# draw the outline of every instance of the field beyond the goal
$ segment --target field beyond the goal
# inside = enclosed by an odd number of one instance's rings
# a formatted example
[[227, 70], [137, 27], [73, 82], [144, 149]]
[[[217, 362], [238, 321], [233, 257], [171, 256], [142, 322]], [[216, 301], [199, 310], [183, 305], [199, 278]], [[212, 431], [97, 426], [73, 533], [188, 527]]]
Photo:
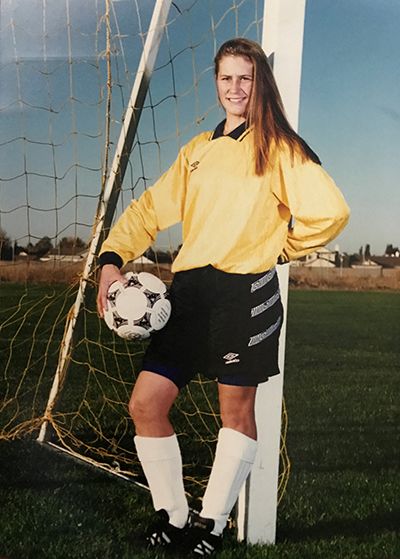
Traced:
[[[247, 546], [236, 542], [233, 534], [227, 535], [223, 550], [217, 557], [224, 559], [400, 559], [400, 470], [400, 420], [399, 405], [400, 371], [400, 292], [392, 292], [291, 290], [289, 295], [284, 393], [288, 414], [288, 437], [286, 442], [291, 465], [289, 483], [278, 510], [277, 541], [275, 546]], [[131, 483], [122, 481], [35, 442], [36, 432], [25, 438], [0, 442], [0, 558], [15, 559], [132, 559], [164, 558], [164, 554], [144, 550], [141, 538], [151, 520], [152, 511], [150, 495]], [[0, 293], [0, 310], [10, 306], [14, 287], [3, 283]], [[45, 299], [47, 286], [37, 286], [34, 294], [38, 299], [40, 289]], [[1, 351], [9, 344], [0, 331]]]

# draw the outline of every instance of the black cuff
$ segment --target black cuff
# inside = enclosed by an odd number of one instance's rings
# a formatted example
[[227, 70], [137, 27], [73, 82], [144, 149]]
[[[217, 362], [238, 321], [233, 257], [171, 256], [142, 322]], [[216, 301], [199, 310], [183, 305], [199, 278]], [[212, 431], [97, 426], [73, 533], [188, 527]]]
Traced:
[[107, 264], [112, 264], [120, 268], [123, 266], [123, 260], [117, 253], [109, 251], [111, 252], [106, 252], [102, 253], [99, 257], [99, 263], [100, 267], [102, 267]]

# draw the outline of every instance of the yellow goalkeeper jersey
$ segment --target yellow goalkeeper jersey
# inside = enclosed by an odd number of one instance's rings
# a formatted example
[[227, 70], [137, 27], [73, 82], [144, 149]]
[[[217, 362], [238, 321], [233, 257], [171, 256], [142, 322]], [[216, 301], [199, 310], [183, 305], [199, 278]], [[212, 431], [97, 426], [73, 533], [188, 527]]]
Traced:
[[236, 139], [230, 136], [221, 136], [213, 139], [213, 132], [200, 133], [181, 149], [175, 162], [160, 178], [157, 182], [129, 205], [111, 230], [101, 249], [101, 253], [117, 253], [123, 264], [138, 257], [154, 242], [159, 231], [182, 221], [183, 244], [172, 266], [173, 272], [191, 269], [209, 265], [229, 273], [258, 273], [272, 268], [280, 256], [280, 262], [296, 259], [325, 245], [340, 233], [348, 220], [349, 209], [341, 193], [332, 179], [320, 165], [310, 160], [304, 161], [299, 153], [291, 154], [288, 145], [277, 146], [272, 150], [269, 168], [262, 177], [254, 174], [253, 132], [251, 128], [246, 130]]

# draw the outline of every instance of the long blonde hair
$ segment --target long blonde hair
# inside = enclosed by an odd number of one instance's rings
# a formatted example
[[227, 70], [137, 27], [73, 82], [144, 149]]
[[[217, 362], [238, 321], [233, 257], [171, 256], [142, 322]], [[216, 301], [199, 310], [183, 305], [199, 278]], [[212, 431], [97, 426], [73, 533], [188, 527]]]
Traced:
[[320, 164], [319, 158], [299, 135], [294, 131], [287, 119], [280, 94], [266, 55], [260, 46], [256, 42], [243, 38], [235, 38], [224, 43], [219, 49], [214, 59], [215, 69], [215, 76], [217, 77], [221, 59], [226, 56], [241, 56], [249, 59], [253, 65], [253, 86], [246, 118], [248, 126], [252, 126], [254, 131], [255, 173], [260, 176], [264, 174], [269, 163], [270, 149], [272, 140], [276, 145], [287, 143], [293, 156], [294, 151], [298, 149], [304, 161], [310, 159]]

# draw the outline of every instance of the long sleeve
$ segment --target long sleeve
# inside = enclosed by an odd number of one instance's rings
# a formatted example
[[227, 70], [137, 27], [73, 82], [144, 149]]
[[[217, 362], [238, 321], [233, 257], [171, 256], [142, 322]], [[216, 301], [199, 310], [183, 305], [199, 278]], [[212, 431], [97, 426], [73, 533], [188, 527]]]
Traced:
[[100, 253], [116, 253], [122, 260], [124, 264], [128, 261], [141, 256], [145, 251], [155, 240], [158, 232], [182, 220], [186, 191], [187, 182], [188, 166], [184, 148], [182, 148], [174, 164], [160, 178], [156, 183], [142, 194], [138, 200], [133, 200], [112, 228], [107, 238], [102, 245]]
[[332, 179], [320, 165], [311, 161], [302, 162], [300, 154], [295, 153], [292, 159], [289, 149], [281, 150], [273, 173], [272, 184], [273, 192], [283, 207], [282, 212], [292, 216], [292, 224], [288, 229], [286, 241], [283, 248], [281, 260], [287, 261], [299, 258], [325, 245], [339, 234], [346, 224], [349, 218], [349, 208], [340, 191]]

